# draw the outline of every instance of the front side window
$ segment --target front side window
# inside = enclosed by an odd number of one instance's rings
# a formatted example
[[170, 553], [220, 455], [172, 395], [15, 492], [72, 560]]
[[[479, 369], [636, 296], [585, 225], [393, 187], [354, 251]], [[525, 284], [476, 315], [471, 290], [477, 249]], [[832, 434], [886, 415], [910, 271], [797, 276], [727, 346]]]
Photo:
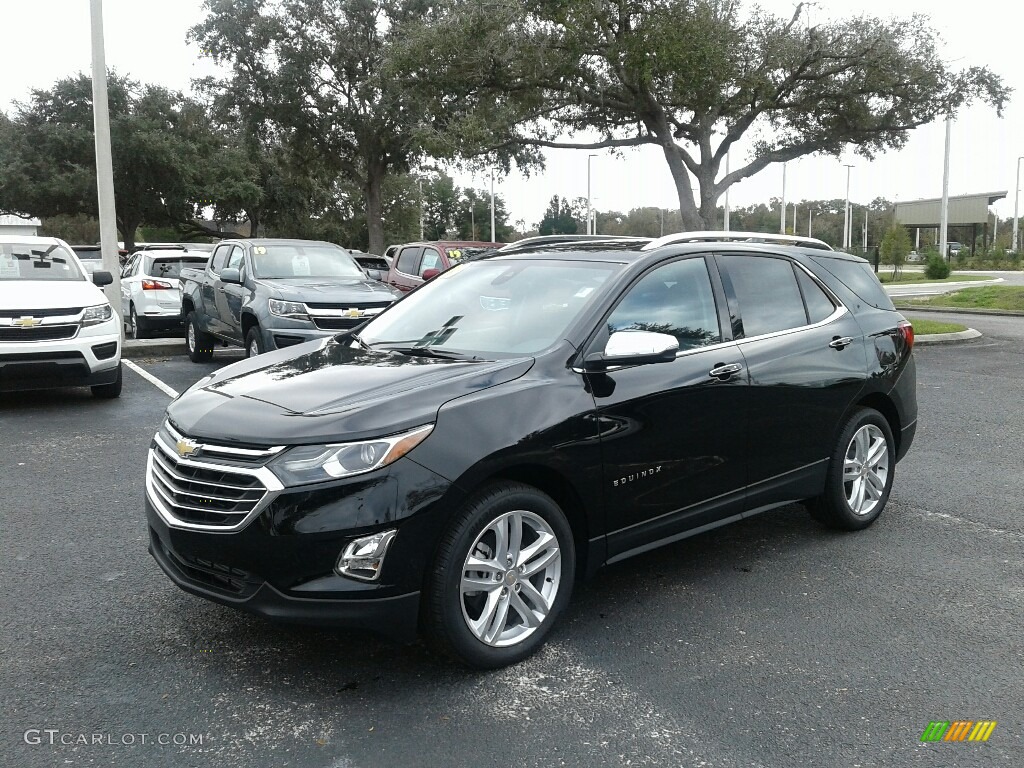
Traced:
[[445, 271], [367, 324], [359, 334], [363, 343], [380, 349], [398, 348], [439, 353], [450, 352], [491, 357], [536, 353], [555, 344], [601, 290], [605, 280], [622, 265], [548, 260], [506, 261], [467, 261]]
[[0, 281], [35, 281], [39, 280], [52, 281], [72, 281], [85, 279], [72, 253], [60, 245], [49, 245], [10, 243], [0, 243]]
[[243, 262], [243, 249], [236, 245], [232, 250], [227, 262], [227, 268], [237, 269], [240, 270]]
[[221, 245], [216, 248], [210, 264], [211, 271], [218, 274], [225, 266], [229, 254], [232, 248], [230, 245]]
[[742, 336], [751, 337], [804, 326], [808, 323], [804, 305], [793, 268], [787, 259], [755, 256], [728, 255], [718, 257], [726, 280], [731, 282], [742, 320]]
[[655, 268], [630, 288], [608, 319], [608, 332], [640, 330], [668, 334], [676, 338], [682, 351], [719, 343], [722, 339], [710, 277], [704, 258], [690, 258]]
[[253, 245], [251, 253], [252, 263], [255, 277], [266, 279], [309, 278], [365, 278], [364, 273], [349, 253], [340, 247], [316, 244], [302, 245], [294, 244]]
[[443, 269], [443, 266], [440, 254], [435, 250], [431, 248], [424, 248], [423, 255], [417, 273], [421, 277], [426, 270], [431, 269]]

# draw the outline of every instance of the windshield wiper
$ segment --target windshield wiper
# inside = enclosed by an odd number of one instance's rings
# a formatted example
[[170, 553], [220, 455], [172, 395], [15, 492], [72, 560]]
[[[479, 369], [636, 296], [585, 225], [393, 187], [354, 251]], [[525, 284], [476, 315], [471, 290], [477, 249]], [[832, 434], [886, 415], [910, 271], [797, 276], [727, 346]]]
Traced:
[[443, 359], [466, 360], [473, 360], [479, 361], [483, 359], [473, 355], [439, 348], [427, 345], [415, 346], [403, 346], [399, 343], [380, 343], [372, 345], [374, 349], [400, 353], [414, 357], [426, 357]]

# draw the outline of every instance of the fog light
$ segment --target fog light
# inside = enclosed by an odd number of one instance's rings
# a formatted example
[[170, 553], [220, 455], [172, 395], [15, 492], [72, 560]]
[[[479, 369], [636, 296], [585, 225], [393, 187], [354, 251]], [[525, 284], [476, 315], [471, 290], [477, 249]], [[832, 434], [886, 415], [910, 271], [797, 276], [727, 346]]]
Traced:
[[393, 529], [356, 539], [350, 542], [340, 555], [336, 565], [336, 572], [340, 575], [365, 581], [374, 581], [378, 579], [387, 550], [397, 531]]

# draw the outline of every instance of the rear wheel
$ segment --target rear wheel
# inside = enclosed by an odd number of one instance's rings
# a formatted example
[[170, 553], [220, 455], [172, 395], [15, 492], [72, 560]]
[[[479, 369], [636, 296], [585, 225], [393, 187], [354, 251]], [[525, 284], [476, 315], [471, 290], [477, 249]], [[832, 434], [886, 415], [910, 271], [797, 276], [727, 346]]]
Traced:
[[879, 517], [887, 502], [894, 478], [895, 458], [895, 444], [890, 426], [882, 414], [870, 408], [863, 408], [854, 413], [843, 428], [829, 466], [824, 494], [809, 501], [808, 510], [818, 520], [829, 527], [846, 530], [860, 530], [870, 525]]
[[186, 344], [188, 353], [191, 360], [196, 363], [210, 361], [213, 356], [213, 347], [214, 341], [213, 337], [199, 329], [195, 312], [190, 310], [186, 318]]
[[474, 668], [496, 668], [515, 663], [534, 653], [542, 644], [570, 600], [575, 572], [575, 554], [571, 529], [563, 512], [549, 496], [530, 486], [518, 483], [504, 483], [487, 488], [466, 503], [443, 537], [425, 600], [423, 621], [428, 640], [441, 651]]
[[253, 357], [263, 353], [265, 351], [259, 327], [254, 325], [248, 331], [246, 335], [246, 357]]
[[122, 389], [122, 368], [119, 362], [117, 370], [116, 380], [109, 384], [97, 385], [91, 387], [91, 391], [94, 397], [105, 399], [112, 399], [120, 396]]
[[139, 318], [134, 305], [130, 305], [130, 309], [128, 327], [128, 337], [136, 339], [144, 339], [150, 337], [150, 329], [144, 318]]

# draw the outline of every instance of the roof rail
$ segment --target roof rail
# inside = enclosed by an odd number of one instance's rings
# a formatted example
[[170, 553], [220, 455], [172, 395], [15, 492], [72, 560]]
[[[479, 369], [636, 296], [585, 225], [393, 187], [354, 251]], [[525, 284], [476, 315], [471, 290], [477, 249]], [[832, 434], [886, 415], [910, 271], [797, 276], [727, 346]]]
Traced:
[[614, 242], [633, 243], [648, 242], [651, 238], [616, 235], [557, 234], [559, 235], [543, 235], [524, 238], [508, 244], [500, 248], [498, 252], [502, 254], [524, 250], [531, 250], [549, 246], [564, 245], [576, 243], [582, 244], [590, 242], [598, 243], [605, 242]]
[[819, 239], [810, 237], [765, 233], [730, 231], [693, 231], [672, 234], [653, 240], [642, 248], [642, 250], [651, 250], [665, 245], [698, 242], [745, 242], [768, 243], [783, 245], [798, 246], [822, 250], [833, 250], [828, 244]]

